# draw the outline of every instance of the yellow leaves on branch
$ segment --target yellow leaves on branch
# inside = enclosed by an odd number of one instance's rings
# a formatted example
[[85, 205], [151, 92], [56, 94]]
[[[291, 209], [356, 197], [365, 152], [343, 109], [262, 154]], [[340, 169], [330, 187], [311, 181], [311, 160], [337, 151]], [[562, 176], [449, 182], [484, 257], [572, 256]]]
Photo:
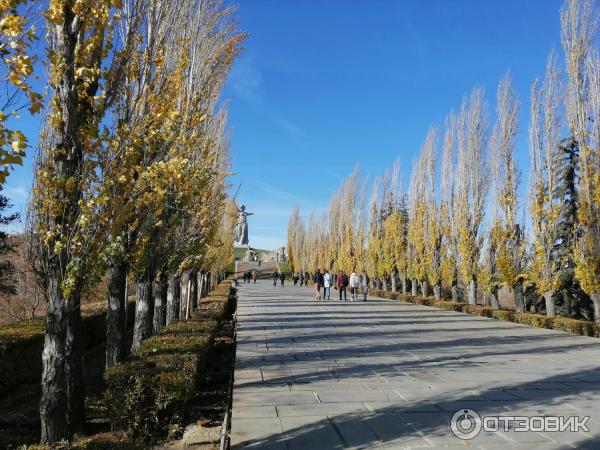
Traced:
[[[26, 3], [26, 0], [1, 0], [0, 5], [0, 54], [1, 62], [4, 66], [1, 71], [0, 81], [6, 82], [9, 89], [6, 96], [9, 100], [5, 111], [0, 111], [0, 140], [1, 144], [0, 155], [0, 184], [4, 183], [10, 167], [15, 164], [21, 165], [27, 143], [26, 138], [21, 131], [5, 126], [8, 118], [18, 119], [19, 115], [15, 111], [26, 106], [31, 114], [36, 114], [42, 109], [42, 96], [34, 90], [29, 81], [33, 74], [35, 58], [30, 54], [32, 44], [37, 38], [34, 27], [26, 16], [20, 15], [18, 7]], [[12, 86], [13, 92], [9, 91]]]

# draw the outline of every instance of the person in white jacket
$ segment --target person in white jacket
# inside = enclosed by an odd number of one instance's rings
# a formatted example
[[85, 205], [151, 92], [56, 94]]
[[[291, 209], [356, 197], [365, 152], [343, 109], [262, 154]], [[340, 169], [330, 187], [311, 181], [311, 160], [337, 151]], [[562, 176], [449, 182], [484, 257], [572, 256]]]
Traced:
[[360, 279], [357, 274], [354, 272], [350, 275], [349, 283], [351, 290], [352, 297], [352, 301], [356, 302], [358, 299], [358, 290], [360, 286]]
[[324, 275], [324, 288], [323, 299], [325, 299], [330, 300], [331, 286], [331, 276], [330, 274], [327, 270]]

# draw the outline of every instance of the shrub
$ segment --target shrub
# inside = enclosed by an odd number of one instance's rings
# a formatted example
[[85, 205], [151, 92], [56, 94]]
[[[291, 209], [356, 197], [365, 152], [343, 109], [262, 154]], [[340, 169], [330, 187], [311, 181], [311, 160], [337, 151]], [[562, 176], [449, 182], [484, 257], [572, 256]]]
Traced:
[[230, 281], [225, 281], [214, 291], [200, 301], [199, 310], [195, 311], [189, 321], [175, 322], [164, 328], [161, 333], [144, 341], [136, 355], [128, 362], [107, 370], [105, 374], [106, 388], [104, 401], [107, 408], [108, 415], [113, 425], [126, 430], [131, 441], [150, 443], [167, 436], [172, 427], [181, 424], [187, 404], [193, 393], [197, 381], [202, 371], [211, 342], [218, 325], [218, 320], [223, 317], [231, 300], [235, 295], [235, 291], [229, 287]]
[[554, 318], [538, 314], [526, 313], [515, 313], [514, 318], [514, 322], [536, 327], [542, 328], [553, 329]]
[[570, 333], [577, 334], [585, 336], [596, 336], [597, 325], [592, 322], [573, 319], [561, 317], [556, 317], [554, 320], [553, 329], [563, 331]]
[[[45, 324], [43, 319], [25, 320], [12, 325], [0, 327], [0, 397], [19, 385], [38, 383], [41, 378], [42, 365], [41, 356], [43, 346], [45, 330]], [[90, 303], [82, 305], [82, 323], [83, 351], [88, 350], [106, 339], [106, 303], [101, 303]], [[134, 319], [134, 303], [130, 301], [128, 317]]]
[[451, 311], [462, 312], [462, 308], [464, 305], [460, 303], [451, 301], [446, 301], [442, 300], [434, 303], [433, 307], [434, 306], [438, 308]]
[[600, 323], [596, 323], [592, 322], [560, 317], [548, 317], [544, 315], [529, 313], [519, 313], [511, 310], [493, 309], [491, 307], [478, 305], [472, 305], [444, 300], [436, 301], [431, 297], [410, 296], [397, 293], [386, 292], [381, 290], [372, 290], [371, 295], [387, 298], [394, 298], [400, 301], [435, 307], [446, 310], [467, 313], [495, 319], [527, 325], [540, 328], [552, 329], [585, 336], [600, 337]]

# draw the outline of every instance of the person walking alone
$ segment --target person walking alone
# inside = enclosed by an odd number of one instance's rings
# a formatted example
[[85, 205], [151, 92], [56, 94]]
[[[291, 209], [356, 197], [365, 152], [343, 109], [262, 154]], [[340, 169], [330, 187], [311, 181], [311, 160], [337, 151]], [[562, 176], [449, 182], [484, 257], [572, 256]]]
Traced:
[[358, 301], [358, 290], [360, 286], [360, 279], [358, 275], [354, 272], [352, 272], [352, 273], [349, 280], [350, 287], [351, 289], [352, 299], [353, 303]]
[[315, 290], [316, 296], [316, 300], [321, 300], [321, 287], [324, 283], [324, 279], [323, 274], [319, 271], [321, 270], [317, 268], [317, 269], [314, 276]]
[[342, 300], [346, 301], [347, 299], [347, 294], [348, 278], [346, 274], [341, 270], [339, 271], [337, 278], [337, 285], [339, 292], [339, 300], [342, 301]]
[[276, 286], [278, 281], [279, 277], [278, 271], [274, 271], [272, 276], [273, 280], [273, 285]]
[[284, 286], [285, 278], [286, 277], [284, 272], [280, 272], [280, 280], [281, 286]]
[[323, 299], [325, 299], [330, 300], [331, 288], [331, 277], [330, 273], [326, 270], [323, 276], [323, 288], [324, 286]]
[[363, 271], [361, 278], [362, 291], [363, 297], [363, 301], [366, 302], [367, 300], [368, 291], [369, 287], [369, 283], [370, 281], [368, 275]]

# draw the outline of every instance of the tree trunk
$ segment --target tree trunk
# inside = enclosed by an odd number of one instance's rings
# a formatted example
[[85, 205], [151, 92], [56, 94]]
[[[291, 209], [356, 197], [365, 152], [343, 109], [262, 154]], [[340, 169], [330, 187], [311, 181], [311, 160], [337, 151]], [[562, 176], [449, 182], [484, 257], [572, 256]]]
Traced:
[[198, 282], [198, 303], [204, 297], [205, 279], [204, 273], [201, 270], [198, 274], [199, 281]]
[[179, 320], [180, 304], [180, 277], [175, 275], [169, 275], [168, 280], [167, 297], [166, 320], [166, 326], [177, 320]]
[[499, 309], [498, 289], [492, 289], [492, 291], [490, 293], [490, 306], [494, 309]]
[[598, 291], [590, 295], [590, 297], [592, 301], [594, 309], [594, 321], [596, 322], [600, 322], [600, 291]]
[[[52, 127], [54, 150], [48, 154], [47, 167], [50, 179], [58, 180], [59, 184], [47, 196], [61, 208], [50, 208], [50, 214], [42, 219], [48, 226], [51, 238], [42, 244], [42, 264], [47, 301], [46, 327], [42, 360], [41, 397], [40, 402], [41, 444], [50, 444], [70, 439], [83, 423], [83, 391], [81, 349], [81, 320], [80, 303], [81, 275], [76, 280], [74, 291], [69, 298], [64, 298], [62, 287], [64, 272], [72, 261], [68, 242], [80, 213], [79, 202], [82, 196], [79, 184], [82, 175], [83, 147], [80, 137], [80, 127], [89, 115], [81, 104], [76, 87], [75, 73], [78, 63], [74, 57], [81, 29], [81, 17], [73, 12], [73, 2], [68, 2], [60, 7], [59, 23], [49, 25], [48, 30], [52, 35], [49, 40], [49, 48], [60, 62], [59, 75], [49, 82], [56, 95], [55, 121], [58, 125]], [[72, 181], [73, 189], [67, 189], [64, 185], [67, 180]], [[88, 94], [94, 95], [93, 86], [89, 86]], [[55, 245], [65, 238], [62, 246]]]
[[71, 435], [68, 427], [67, 416], [67, 396], [65, 366], [66, 351], [65, 346], [67, 321], [65, 308], [60, 287], [59, 276], [55, 278], [49, 277], [47, 314], [46, 315], [46, 329], [44, 347], [42, 355], [42, 379], [41, 383], [42, 391], [40, 406], [41, 428], [41, 444], [47, 444], [70, 439]]
[[552, 291], [548, 291], [543, 294], [545, 300], [546, 310], [546, 315], [549, 317], [555, 317], [556, 313], [555, 308], [555, 300], [554, 295]]
[[146, 339], [152, 335], [154, 306], [153, 303], [151, 275], [147, 269], [136, 276], [136, 299], [135, 320], [133, 337], [132, 352], [138, 351], [142, 341]]
[[423, 280], [421, 283], [421, 292], [423, 297], [427, 297], [428, 295], [428, 284], [427, 280]]
[[391, 289], [393, 293], [396, 293], [397, 291], [397, 272], [394, 270], [391, 275]]
[[125, 261], [121, 260], [109, 269], [107, 294], [108, 300], [106, 338], [106, 368], [112, 367], [123, 362], [127, 354], [126, 342], [127, 322], [127, 265]]
[[188, 271], [187, 276], [185, 302], [185, 319], [188, 320], [190, 319], [192, 310], [192, 281], [193, 277], [191, 271]]
[[515, 307], [515, 311], [520, 312], [524, 312], [525, 308], [524, 299], [523, 300], [522, 289], [522, 285], [519, 283], [513, 287], [513, 295]]
[[79, 290], [75, 294], [70, 297], [68, 301], [70, 304], [70, 311], [67, 317], [67, 324], [65, 344], [66, 355], [65, 374], [67, 390], [67, 420], [70, 433], [74, 433], [82, 431], [85, 420], [83, 367], [81, 338], [82, 334], [82, 325]]
[[209, 276], [208, 272], [203, 274], [203, 297], [205, 297], [208, 295], [209, 291]]
[[454, 302], [458, 302], [459, 300], [458, 290], [458, 286], [455, 282], [451, 287], [451, 291], [452, 301]]
[[388, 278], [384, 276], [385, 277], [382, 277], [383, 288], [384, 292], [387, 292], [388, 290]]
[[411, 278], [411, 295], [413, 296], [417, 296], [418, 294], [417, 288], [418, 289], [417, 281], [414, 277], [412, 280]]
[[441, 285], [438, 283], [433, 286], [434, 299], [437, 301], [440, 301], [441, 299]]
[[153, 288], [154, 302], [153, 327], [153, 333], [157, 335], [165, 325], [166, 321], [166, 316], [167, 296], [168, 284], [166, 276], [161, 273], [158, 280], [154, 284]]
[[406, 278], [402, 278], [402, 293], [405, 297], [407, 294], [407, 280]]
[[468, 290], [468, 303], [471, 305], [476, 305], [477, 303], [477, 295], [476, 297], [477, 291], [477, 286], [476, 281], [473, 277], [469, 283]]
[[197, 309], [200, 301], [200, 290], [199, 271], [194, 271], [193, 286], [193, 305], [194, 309]]

